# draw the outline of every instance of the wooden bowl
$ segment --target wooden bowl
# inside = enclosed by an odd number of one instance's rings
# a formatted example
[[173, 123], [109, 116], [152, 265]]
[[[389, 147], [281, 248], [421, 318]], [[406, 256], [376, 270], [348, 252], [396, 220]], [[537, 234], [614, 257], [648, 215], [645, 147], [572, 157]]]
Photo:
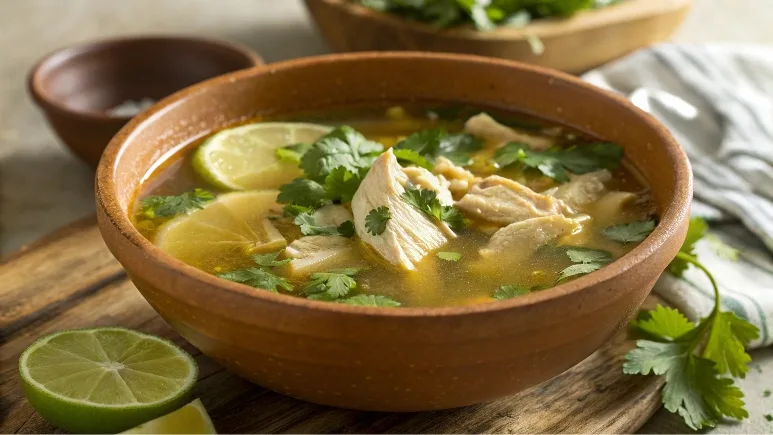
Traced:
[[[603, 344], [632, 317], [682, 243], [687, 229], [691, 191], [691, 172], [684, 152], [661, 124], [623, 99], [564, 74], [511, 61], [463, 55], [419, 53], [363, 53], [305, 58], [229, 74], [180, 91], [131, 121], [110, 143], [98, 167], [96, 185], [98, 223], [106, 244], [152, 307], [188, 341], [232, 371], [269, 389], [316, 403], [363, 410], [414, 411], [450, 408], [483, 402], [514, 393], [551, 378], [583, 360]], [[507, 301], [460, 307], [379, 309], [322, 302], [258, 290], [218, 278], [174, 259], [145, 239], [131, 224], [128, 215], [136, 190], [146, 175], [162, 158], [185, 144], [232, 123], [258, 115], [306, 112], [355, 104], [411, 101], [452, 102], [517, 110], [568, 125], [592, 135], [619, 143], [650, 183], [660, 219], [658, 227], [641, 245], [603, 269], [560, 286]]]
[[[580, 73], [622, 56], [636, 49], [667, 40], [683, 20], [693, 0], [627, 0], [620, 4], [597, 10], [584, 12], [567, 19], [540, 19], [522, 29], [502, 27], [492, 31], [481, 32], [468, 27], [439, 30], [429, 25], [410, 21], [394, 15], [374, 11], [349, 0], [305, 0], [308, 9], [322, 35], [333, 50], [341, 52], [381, 50], [414, 50], [464, 53], [518, 60], [532, 64], [554, 68], [572, 73]], [[545, 51], [540, 55], [534, 54], [526, 38], [527, 34], [537, 36], [545, 44]]]
[[33, 99], [43, 111], [49, 123], [62, 140], [79, 158], [96, 167], [103, 150], [113, 136], [133, 116], [108, 114], [110, 109], [128, 100], [139, 101], [145, 99], [158, 100], [195, 83], [226, 73], [263, 64], [262, 58], [247, 48], [227, 42], [189, 37], [156, 36], [108, 40], [68, 47], [46, 56], [33, 67], [28, 76], [28, 87]]

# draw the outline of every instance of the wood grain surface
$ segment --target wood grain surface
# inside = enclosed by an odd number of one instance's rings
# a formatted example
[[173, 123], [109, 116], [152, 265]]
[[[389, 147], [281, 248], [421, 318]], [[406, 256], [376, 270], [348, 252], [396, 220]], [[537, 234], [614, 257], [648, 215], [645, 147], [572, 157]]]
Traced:
[[633, 344], [624, 332], [580, 364], [555, 378], [519, 394], [490, 403], [452, 410], [409, 414], [350, 411], [311, 404], [286, 397], [247, 382], [226, 371], [183, 340], [157, 315], [134, 287], [103, 243], [94, 219], [90, 218], [67, 227], [0, 262], [0, 417], [0, 433], [43, 433], [60, 432], [41, 418], [23, 397], [16, 364], [20, 353], [38, 337], [64, 329], [103, 326], [122, 326], [165, 337], [177, 343], [194, 356], [200, 368], [200, 377], [195, 394], [202, 399], [220, 433], [566, 433], [630, 433], [640, 427], [659, 406], [659, 378], [623, 375], [621, 371], [623, 356]]

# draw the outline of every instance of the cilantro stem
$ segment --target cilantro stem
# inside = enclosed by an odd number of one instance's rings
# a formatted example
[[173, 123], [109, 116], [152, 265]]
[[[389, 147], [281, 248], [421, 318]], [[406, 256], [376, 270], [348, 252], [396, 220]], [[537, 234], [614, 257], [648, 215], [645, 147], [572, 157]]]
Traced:
[[[703, 271], [710, 281], [714, 291], [715, 303], [713, 310], [705, 320], [700, 323], [699, 328], [694, 341], [690, 344], [688, 352], [691, 356], [696, 347], [703, 342], [704, 331], [707, 326], [709, 330], [709, 335], [713, 334], [715, 330], [714, 325], [715, 324], [714, 320], [720, 311], [720, 294], [718, 286], [713, 276], [705, 266], [694, 256], [683, 252], [679, 252], [676, 257], [694, 266]], [[702, 357], [703, 355], [705, 358], [706, 349], [704, 348]]]

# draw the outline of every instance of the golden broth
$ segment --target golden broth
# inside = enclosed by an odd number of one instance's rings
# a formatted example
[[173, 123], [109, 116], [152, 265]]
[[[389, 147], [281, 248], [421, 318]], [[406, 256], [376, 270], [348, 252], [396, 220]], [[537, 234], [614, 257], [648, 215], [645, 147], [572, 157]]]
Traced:
[[[358, 293], [383, 295], [398, 301], [404, 306], [443, 306], [473, 304], [493, 301], [492, 294], [501, 285], [514, 285], [539, 288], [554, 286], [561, 270], [572, 264], [566, 254], [566, 246], [578, 246], [608, 251], [617, 259], [635, 247], [636, 243], [621, 244], [607, 239], [600, 234], [606, 226], [649, 218], [653, 205], [647, 201], [639, 201], [613, 216], [604, 211], [598, 202], [576, 211], [593, 217], [578, 233], [563, 237], [558, 242], [541, 248], [529, 258], [514, 265], [506, 257], [483, 261], [477, 251], [486, 245], [494, 228], [490, 223], [473, 221], [467, 229], [457, 232], [458, 236], [437, 250], [461, 253], [460, 261], [449, 261], [438, 258], [434, 253], [427, 255], [417, 266], [417, 270], [409, 272], [398, 269], [381, 260], [360, 243], [355, 243], [366, 269], [357, 274]], [[391, 147], [408, 135], [420, 130], [443, 127], [452, 132], [461, 130], [466, 119], [482, 110], [471, 108], [442, 107], [433, 111], [431, 107], [411, 105], [404, 109], [370, 107], [333, 111], [324, 116], [309, 115], [267, 119], [257, 119], [249, 122], [272, 121], [301, 121], [332, 125], [350, 125], [370, 139]], [[200, 187], [219, 194], [223, 192], [197, 175], [191, 164], [192, 153], [202, 141], [191, 144], [159, 167], [138, 190], [132, 215], [133, 221], [142, 234], [152, 240], [165, 221], [145, 219], [139, 211], [141, 199], [154, 195], [175, 195]], [[497, 171], [489, 162], [492, 152], [484, 150], [473, 156], [474, 164], [468, 168], [477, 176], [484, 177], [493, 173], [516, 180], [539, 192], [558, 185], [555, 181], [534, 172], [511, 169]], [[532, 120], [486, 109], [493, 115], [511, 125], [559, 138], [566, 145], [585, 142], [591, 139], [551, 126], [544, 128]], [[609, 191], [635, 192], [645, 198], [647, 189], [631, 166], [624, 162], [613, 174], [612, 180], [604, 184]], [[219, 273], [251, 266], [249, 256], [236, 251], [227, 258], [212, 258], [202, 264], [192, 264], [210, 273]], [[279, 221], [275, 224], [289, 243], [302, 235], [291, 223]], [[281, 292], [295, 295], [308, 279], [295, 279], [280, 268], [277, 273], [286, 277], [296, 287], [294, 292]]]

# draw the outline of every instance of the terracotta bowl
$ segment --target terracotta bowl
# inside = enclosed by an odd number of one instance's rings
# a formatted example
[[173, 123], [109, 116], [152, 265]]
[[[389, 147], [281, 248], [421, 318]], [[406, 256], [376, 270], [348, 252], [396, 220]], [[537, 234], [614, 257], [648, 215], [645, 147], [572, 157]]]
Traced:
[[29, 91], [62, 141], [80, 158], [95, 167], [110, 138], [133, 116], [110, 115], [108, 110], [128, 100], [137, 101], [144, 99], [158, 100], [195, 83], [226, 73], [263, 64], [262, 58], [249, 49], [228, 42], [190, 37], [159, 36], [108, 40], [69, 47], [55, 52], [40, 60], [29, 73], [28, 80]]
[[[138, 289], [163, 318], [197, 348], [237, 374], [277, 392], [321, 404], [365, 410], [414, 411], [450, 408], [483, 402], [514, 393], [558, 375], [593, 353], [632, 317], [682, 243], [687, 228], [692, 175], [685, 154], [663, 126], [625, 100], [561, 73], [504, 60], [471, 56], [421, 53], [363, 53], [298, 59], [225, 75], [179, 92], [131, 121], [110, 143], [97, 170], [96, 192], [99, 227], [110, 250], [125, 268]], [[661, 220], [657, 228], [640, 246], [602, 270], [560, 286], [511, 300], [464, 307], [379, 309], [320, 302], [262, 291], [218, 278], [171, 258], [143, 237], [131, 224], [127, 213], [143, 177], [162, 159], [185, 144], [232, 123], [258, 115], [281, 114], [384, 101], [397, 103], [415, 101], [467, 103], [516, 110], [568, 125], [624, 146], [626, 154], [650, 182]]]
[[[636, 49], [667, 40], [685, 18], [694, 0], [626, 0], [618, 5], [581, 13], [567, 19], [540, 19], [523, 28], [501, 27], [493, 31], [481, 32], [469, 27], [441, 30], [426, 24], [409, 21], [394, 15], [377, 12], [360, 5], [352, 0], [305, 0], [308, 9], [322, 35], [333, 50], [342, 52], [380, 50], [414, 50], [465, 53], [512, 59], [575, 73], [583, 72], [617, 58]], [[545, 45], [544, 53], [535, 55], [528, 41], [527, 35], [537, 36]]]

